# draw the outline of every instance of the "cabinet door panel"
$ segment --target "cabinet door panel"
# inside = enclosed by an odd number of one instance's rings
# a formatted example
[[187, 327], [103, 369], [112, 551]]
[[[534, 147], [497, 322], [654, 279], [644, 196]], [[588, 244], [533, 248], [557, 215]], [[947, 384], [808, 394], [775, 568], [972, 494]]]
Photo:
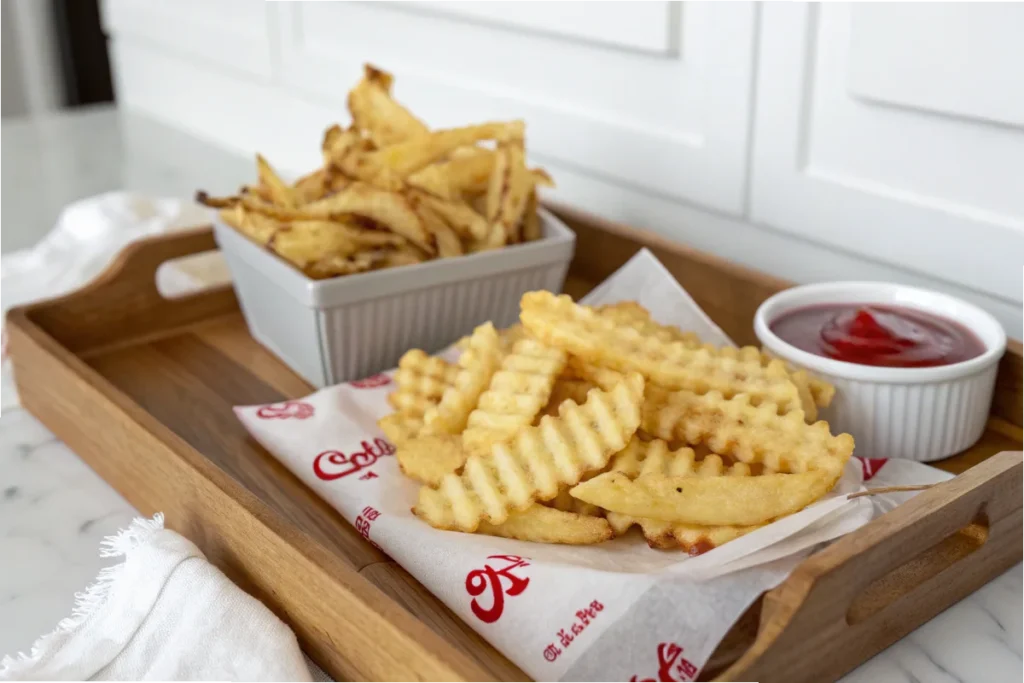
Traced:
[[[1024, 122], [1020, 109], [1021, 87], [1009, 88], [1010, 82], [1024, 83], [1024, 54], [1007, 64], [999, 58], [1024, 51], [999, 25], [1012, 24], [1024, 31], [1022, 6], [949, 4], [854, 6], [843, 4], [771, 4], [764, 7], [761, 31], [751, 202], [753, 219], [802, 237], [961, 284], [1014, 301], [1021, 301], [1020, 266], [1024, 256]], [[987, 88], [1002, 88], [1008, 95], [979, 100], [972, 93]], [[971, 46], [969, 57], [940, 50], [943, 44]]]
[[268, 13], [273, 9], [263, 3], [247, 0], [103, 0], [103, 21], [106, 32], [116, 38], [159, 46], [178, 55], [209, 62], [268, 79], [272, 76]]

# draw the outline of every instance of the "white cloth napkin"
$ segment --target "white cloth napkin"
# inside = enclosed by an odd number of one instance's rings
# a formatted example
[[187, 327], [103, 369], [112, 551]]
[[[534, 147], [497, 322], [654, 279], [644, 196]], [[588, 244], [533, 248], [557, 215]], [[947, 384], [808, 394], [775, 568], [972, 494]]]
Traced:
[[[77, 595], [73, 616], [62, 621], [53, 633], [39, 639], [28, 654], [4, 657], [0, 664], [0, 680], [313, 680], [327, 680], [315, 666], [308, 666], [291, 630], [257, 600], [244, 593], [207, 561], [194, 544], [172, 531], [164, 529], [162, 514], [150, 520], [136, 520], [129, 528], [105, 541], [102, 556], [125, 558], [121, 564], [105, 569], [92, 587]], [[208, 212], [190, 203], [171, 199], [151, 199], [124, 193], [110, 193], [68, 205], [52, 231], [37, 246], [0, 258], [3, 310], [19, 304], [64, 293], [97, 276], [125, 245], [139, 238], [194, 226], [208, 220]], [[157, 280], [162, 292], [176, 294], [226, 281], [228, 275], [217, 253], [162, 269]], [[15, 405], [17, 400], [6, 357], [3, 370], [3, 406]]]
[[193, 680], [306, 681], [313, 680], [292, 631], [260, 602], [244, 593], [208, 562], [196, 546], [178, 534], [163, 528], [163, 515], [157, 514], [152, 520], [136, 519], [129, 528], [106, 540], [100, 555], [125, 558], [123, 563], [104, 569], [96, 583], [77, 597], [74, 614], [61, 622], [53, 633], [38, 640], [30, 654], [4, 658], [0, 666], [0, 680]]

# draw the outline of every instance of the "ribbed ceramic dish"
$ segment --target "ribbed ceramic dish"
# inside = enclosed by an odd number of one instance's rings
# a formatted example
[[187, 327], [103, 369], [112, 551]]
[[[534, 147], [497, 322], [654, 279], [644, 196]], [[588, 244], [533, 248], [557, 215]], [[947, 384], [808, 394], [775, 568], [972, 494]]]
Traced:
[[[969, 448], [983, 435], [989, 412], [999, 363], [1008, 342], [1002, 327], [990, 314], [969, 303], [941, 293], [897, 284], [869, 282], [837, 282], [798, 286], [776, 294], [762, 304], [755, 315], [754, 326], [759, 340], [771, 353], [819, 375], [836, 386], [836, 399], [823, 415], [836, 430], [850, 433], [856, 438], [856, 454], [861, 457], [882, 458], [897, 457], [925, 462], [941, 459]], [[799, 350], [772, 333], [770, 324], [786, 312], [809, 306], [846, 303], [885, 304], [914, 309], [952, 320], [978, 335], [986, 350], [978, 357], [947, 366], [916, 368], [873, 367], [834, 360]]]
[[231, 271], [237, 295], [251, 334], [311, 384], [321, 387], [363, 377], [396, 366], [401, 354], [412, 347], [434, 352], [489, 319], [498, 327], [512, 324], [517, 319], [521, 294], [538, 289], [560, 292], [575, 249], [575, 234], [550, 212], [541, 209], [542, 239], [487, 252], [325, 280], [311, 279], [223, 223], [214, 223], [215, 238]]

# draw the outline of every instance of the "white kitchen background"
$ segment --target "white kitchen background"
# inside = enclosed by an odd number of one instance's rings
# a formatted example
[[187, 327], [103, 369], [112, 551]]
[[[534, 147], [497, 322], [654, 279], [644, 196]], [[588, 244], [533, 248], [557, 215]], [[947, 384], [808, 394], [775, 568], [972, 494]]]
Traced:
[[318, 165], [320, 136], [327, 124], [346, 120], [345, 96], [369, 61], [396, 74], [396, 97], [436, 128], [492, 119], [524, 118], [532, 162], [548, 167], [559, 184], [549, 197], [793, 280], [889, 279], [943, 289], [981, 304], [998, 316], [1013, 336], [1021, 338], [1024, 252], [1024, 4], [652, 2], [392, 2], [261, 2], [257, 0], [107, 0], [103, 7], [119, 103], [246, 155], [260, 149], [274, 164], [295, 175]]

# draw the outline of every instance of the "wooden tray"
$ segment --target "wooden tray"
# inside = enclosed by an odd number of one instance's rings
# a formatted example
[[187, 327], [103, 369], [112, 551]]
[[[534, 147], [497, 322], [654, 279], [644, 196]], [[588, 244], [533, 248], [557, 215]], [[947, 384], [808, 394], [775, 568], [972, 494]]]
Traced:
[[[194, 541], [234, 581], [261, 600], [294, 628], [304, 649], [337, 679], [447, 680], [525, 679], [525, 674], [487, 644], [401, 568], [370, 545], [251, 438], [232, 414], [232, 405], [279, 401], [308, 394], [311, 388], [250, 337], [230, 287], [176, 299], [163, 299], [155, 287], [155, 271], [162, 262], [216, 248], [209, 228], [156, 238], [129, 246], [99, 279], [69, 296], [11, 311], [8, 317], [9, 343], [22, 403], [144, 514], [165, 511], [168, 525]], [[1001, 364], [990, 428], [974, 448], [937, 465], [960, 474], [808, 558], [782, 585], [766, 594], [737, 623], [703, 672], [723, 680], [814, 681], [840, 676], [1022, 559], [1022, 465], [1021, 448], [1021, 343], [1013, 341]], [[755, 343], [751, 322], [756, 305], [788, 284], [663, 240], [658, 237], [554, 207], [578, 234], [577, 254], [565, 289], [576, 297], [588, 291], [643, 246], [650, 247], [709, 314], [739, 343]]]

